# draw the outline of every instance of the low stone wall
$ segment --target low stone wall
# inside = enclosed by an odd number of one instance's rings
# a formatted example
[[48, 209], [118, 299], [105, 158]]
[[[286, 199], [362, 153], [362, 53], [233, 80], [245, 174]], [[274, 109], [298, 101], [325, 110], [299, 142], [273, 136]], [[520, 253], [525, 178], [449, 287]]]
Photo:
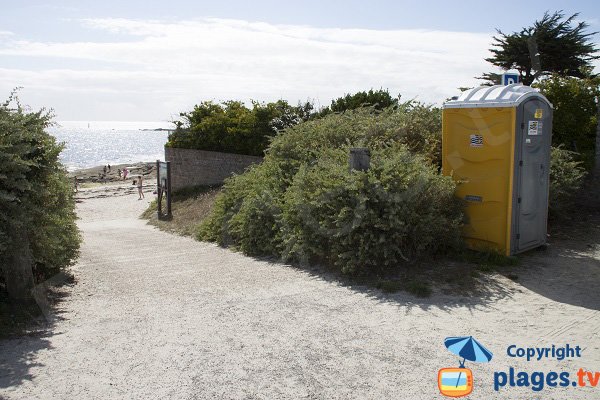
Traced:
[[262, 162], [262, 157], [199, 150], [165, 147], [165, 160], [171, 162], [171, 179], [172, 187], [174, 191], [187, 187], [203, 185], [214, 185], [223, 183], [224, 180], [234, 174], [241, 174], [251, 165]]

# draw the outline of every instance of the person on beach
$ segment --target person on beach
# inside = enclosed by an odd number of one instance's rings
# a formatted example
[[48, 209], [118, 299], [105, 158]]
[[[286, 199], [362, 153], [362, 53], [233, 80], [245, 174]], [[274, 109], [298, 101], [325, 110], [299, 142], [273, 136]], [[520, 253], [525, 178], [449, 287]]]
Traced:
[[128, 172], [129, 172], [127, 168], [124, 168], [123, 173], [123, 180], [126, 180], [127, 178]]
[[122, 176], [122, 172], [120, 168], [118, 170], [118, 177], [121, 178]]
[[137, 181], [137, 185], [139, 197], [138, 200], [142, 200], [144, 197], [143, 189], [142, 176], [140, 175], [138, 175]]
[[107, 170], [107, 168], [108, 167], [104, 166], [103, 169], [104, 174], [106, 174]]
[[112, 165], [108, 164], [108, 172], [112, 171], [111, 170], [111, 166]]
[[74, 179], [74, 188], [76, 194], [78, 191], [78, 183], [77, 176], [75, 176]]

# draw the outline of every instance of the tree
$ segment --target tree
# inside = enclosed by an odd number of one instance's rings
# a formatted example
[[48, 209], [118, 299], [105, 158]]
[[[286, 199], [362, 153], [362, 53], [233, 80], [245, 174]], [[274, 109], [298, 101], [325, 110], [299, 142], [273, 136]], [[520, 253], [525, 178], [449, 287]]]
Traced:
[[[582, 70], [591, 67], [591, 61], [598, 59], [600, 56], [596, 55], [598, 50], [590, 38], [598, 32], [587, 32], [588, 24], [584, 21], [576, 23], [577, 13], [565, 19], [565, 15], [561, 10], [551, 14], [546, 12], [540, 21], [535, 21], [532, 26], [524, 28], [519, 33], [506, 34], [497, 28], [498, 35], [493, 37], [494, 41], [490, 50], [493, 56], [485, 60], [505, 70], [516, 69], [520, 75], [520, 81], [527, 85], [531, 85], [538, 77], [552, 73], [567, 76], [584, 78]], [[486, 73], [478, 79], [483, 79], [497, 83], [500, 75], [492, 73]]]

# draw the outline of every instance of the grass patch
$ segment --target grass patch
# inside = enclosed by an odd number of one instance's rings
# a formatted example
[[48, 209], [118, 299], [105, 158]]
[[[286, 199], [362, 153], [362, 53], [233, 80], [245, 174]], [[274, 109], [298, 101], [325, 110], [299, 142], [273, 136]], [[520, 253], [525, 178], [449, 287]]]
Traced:
[[157, 204], [154, 200], [147, 209], [142, 213], [141, 218], [146, 219], [153, 225], [162, 230], [186, 236], [194, 236], [197, 225], [201, 223], [211, 212], [214, 202], [217, 196], [221, 191], [220, 186], [197, 186], [199, 187], [187, 188], [173, 193], [172, 198], [172, 220], [158, 220], [156, 212], [157, 210]]

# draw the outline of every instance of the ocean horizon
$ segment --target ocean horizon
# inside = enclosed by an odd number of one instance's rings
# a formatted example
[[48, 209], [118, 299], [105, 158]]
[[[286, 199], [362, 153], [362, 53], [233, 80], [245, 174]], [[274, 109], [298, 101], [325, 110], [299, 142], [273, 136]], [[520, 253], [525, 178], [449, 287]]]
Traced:
[[110, 121], [104, 120], [100, 121], [74, 120], [58, 120], [54, 122], [60, 127], [72, 129], [84, 129], [88, 128], [95, 129], [117, 129], [128, 130], [151, 129], [174, 129], [174, 124], [169, 121]]
[[55, 125], [48, 128], [48, 132], [66, 146], [59, 156], [61, 161], [69, 171], [109, 164], [113, 165], [160, 160], [164, 160], [164, 146], [168, 139], [168, 131], [157, 131], [153, 129], [170, 129], [174, 127], [173, 123], [165, 121], [56, 121]]

